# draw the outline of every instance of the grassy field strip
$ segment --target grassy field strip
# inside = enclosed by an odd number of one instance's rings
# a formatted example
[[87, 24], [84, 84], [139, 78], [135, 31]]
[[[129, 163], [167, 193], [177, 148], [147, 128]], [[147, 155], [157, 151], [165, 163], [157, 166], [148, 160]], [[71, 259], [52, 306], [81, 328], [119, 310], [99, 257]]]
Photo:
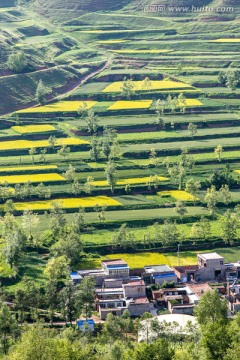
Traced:
[[[209, 122], [211, 127], [211, 123], [223, 123], [223, 125], [225, 121], [239, 121], [238, 115], [231, 114], [219, 113], [216, 117], [216, 114], [204, 114], [194, 115], [188, 114], [188, 116], [184, 115], [175, 116], [169, 115], [165, 116], [164, 120], [166, 124], [173, 122], [177, 124], [183, 123], [187, 124], [190, 122], [199, 123], [201, 124], [205, 122]], [[116, 126], [130, 126], [139, 125], [154, 124], [156, 119], [156, 115], [150, 114], [147, 117], [146, 114], [140, 115], [118, 115], [118, 116], [110, 114], [110, 115], [106, 117], [100, 116], [99, 119], [99, 124], [107, 126], [105, 125], [113, 124]], [[80, 121], [71, 120], [71, 124], [75, 124], [78, 125]]]
[[32, 133], [36, 133], [49, 132], [56, 131], [56, 129], [53, 125], [47, 124], [43, 124], [45, 125], [34, 125], [16, 126], [12, 126], [12, 128], [11, 129], [18, 133], [23, 134]]
[[223, 138], [219, 139], [211, 139], [186, 141], [167, 142], [163, 143], [154, 143], [154, 147], [151, 143], [139, 144], [131, 144], [122, 146], [123, 152], [133, 152], [150, 151], [153, 146], [157, 151], [164, 150], [178, 150], [182, 148], [186, 148], [190, 150], [212, 148], [214, 149], [220, 142], [223, 148], [230, 148], [236, 146], [240, 146], [238, 137], [230, 138]]
[[[193, 154], [195, 162], [203, 162], [214, 161], [218, 164], [219, 163], [217, 159], [215, 154], [212, 152], [211, 153], [207, 152], [202, 152], [204, 153], [195, 153]], [[222, 160], [239, 159], [240, 159], [240, 151], [224, 151], [222, 155]], [[134, 160], [130, 160], [133, 164], [141, 166], [147, 166], [153, 164], [153, 161], [148, 159], [138, 159]], [[174, 162], [180, 159], [180, 155], [176, 156], [170, 156], [170, 160]], [[157, 160], [161, 163], [164, 159], [164, 157], [158, 157]], [[89, 167], [94, 167], [96, 163], [88, 163]]]
[[[152, 181], [152, 178], [150, 177], [142, 177], [144, 178], [138, 177], [140, 178], [128, 178], [116, 181], [116, 185], [125, 185], [130, 184], [128, 185], [135, 184], [142, 184], [147, 183]], [[96, 181], [92, 182], [92, 185], [95, 186], [109, 186], [107, 181], [103, 180], [105, 181]], [[160, 176], [158, 176], [158, 180], [161, 181], [165, 181], [169, 180], [168, 178]]]
[[[28, 164], [32, 165], [32, 157], [29, 155], [23, 155], [22, 154], [21, 159], [19, 155], [17, 156], [13, 155], [15, 156], [9, 156], [4, 157], [4, 156], [0, 157], [0, 166], [15, 165], [23, 164], [28, 165]], [[66, 159], [65, 159], [60, 155], [56, 153], [50, 153], [45, 155], [46, 160], [45, 163], [51, 163], [55, 164], [59, 162], [59, 163], [66, 164]], [[76, 161], [85, 160], [89, 159], [89, 151], [80, 151], [75, 152], [71, 152], [68, 158], [72, 161]], [[35, 163], [36, 165], [40, 161], [39, 156], [35, 155]]]
[[[82, 240], [85, 245], [90, 245], [97, 244], [95, 245], [106, 244], [111, 244], [113, 240], [114, 235], [117, 230], [108, 229], [104, 230], [97, 229], [99, 230], [94, 230], [88, 233], [82, 233]], [[147, 233], [151, 237], [149, 238], [154, 238], [156, 231], [154, 224], [149, 226], [141, 227], [129, 227], [129, 231], [133, 234], [137, 242], [144, 242], [144, 238]], [[193, 223], [190, 222], [182, 224], [178, 223], [177, 226], [178, 230], [183, 234], [185, 240], [194, 239], [191, 235], [191, 230]], [[221, 230], [221, 224], [220, 220], [214, 220], [210, 221], [211, 229], [210, 233], [208, 234], [208, 238], [219, 237]], [[43, 225], [43, 221], [39, 225], [39, 231], [43, 231], [44, 229]], [[160, 232], [163, 226], [162, 224], [158, 224]], [[240, 237], [240, 229], [238, 229], [238, 234]], [[70, 221], [70, 213], [65, 216], [69, 216]]]
[[162, 30], [160, 29], [156, 29], [157, 28], [153, 29], [143, 29], [145, 30], [139, 29], [127, 29], [109, 30], [94, 29], [90, 30], [81, 30], [77, 31], [80, 33], [93, 34], [119, 34], [123, 33], [123, 34], [127, 33], [131, 33], [148, 32], [153, 32], [151, 31], [157, 32]]
[[36, 166], [38, 165], [34, 165], [30, 166], [25, 166], [7, 167], [0, 167], [0, 173], [3, 172], [17, 172], [37, 170], [45, 170], [52, 169], [56, 169], [59, 167], [56, 165], [42, 165]]
[[0, 183], [2, 184], [6, 182], [10, 184], [26, 183], [29, 182], [34, 183], [49, 182], [66, 181], [66, 179], [62, 176], [56, 173], [46, 173], [42, 174], [36, 174], [20, 175], [0, 176]]
[[[114, 206], [118, 207], [123, 205], [114, 199], [106, 196], [95, 196], [97, 197], [75, 198], [61, 198], [56, 200], [36, 201], [22, 202], [18, 202], [14, 203], [14, 206], [17, 211], [31, 210], [35, 211], [42, 210], [48, 210], [52, 208], [53, 202], [58, 203], [62, 208], [67, 209], [77, 209], [80, 207], [88, 208], [89, 207], [95, 207], [96, 205], [101, 206]], [[3, 210], [4, 206], [0, 206]]]
[[[176, 213], [173, 208], [159, 208], [154, 209], [129, 210], [107, 211], [106, 214], [106, 221], [117, 221], [121, 220], [122, 222], [130, 220], [152, 219], [172, 217], [176, 217]], [[188, 215], [192, 215], [197, 216], [206, 215], [207, 211], [204, 207], [187, 207]], [[96, 213], [86, 213], [85, 216], [87, 222], [90, 223], [98, 221]]]
[[[13, 150], [23, 149], [40, 148], [44, 147], [49, 148], [49, 144], [48, 140], [38, 140], [34, 141], [26, 140], [17, 140], [13, 141], [4, 141], [0, 142], [0, 151]], [[68, 137], [70, 138], [57, 138], [56, 141], [55, 146], [59, 146], [68, 145], [66, 146], [74, 145], [78, 145], [89, 144], [89, 142], [88, 141], [77, 138], [72, 138]]]
[[[188, 130], [179, 130], [175, 131], [165, 131], [143, 132], [137, 132], [119, 133], [118, 136], [118, 140], [121, 142], [128, 142], [138, 140], [147, 140], [145, 141], [152, 140], [160, 139], [175, 138], [182, 138], [187, 137], [191, 138], [191, 137]], [[196, 136], [202, 137], [210, 135], [210, 136], [222, 134], [223, 135], [240, 133], [240, 127], [236, 126], [236, 127], [213, 128], [205, 129], [198, 129], [197, 132]]]
[[161, 49], [163, 50], [153, 49], [144, 50], [138, 49], [140, 50], [130, 49], [112, 49], [111, 52], [123, 54], [155, 54], [168, 53], [174, 51], [170, 49]]
[[17, 111], [16, 113], [49, 113], [54, 112], [52, 113], [59, 112], [75, 112], [80, 108], [86, 105], [86, 108], [89, 109], [96, 105], [97, 101], [59, 101], [59, 102], [37, 107], [30, 108]]
[[[183, 82], [179, 82], [170, 80], [152, 80], [148, 83], [147, 83], [143, 81], [133, 81], [133, 88], [135, 91], [146, 90], [157, 90], [161, 89], [166, 90], [173, 90], [179, 88], [192, 88], [190, 85]], [[122, 91], [123, 83], [122, 81], [118, 81], [110, 84], [104, 89], [103, 88], [102, 92], [120, 92]]]

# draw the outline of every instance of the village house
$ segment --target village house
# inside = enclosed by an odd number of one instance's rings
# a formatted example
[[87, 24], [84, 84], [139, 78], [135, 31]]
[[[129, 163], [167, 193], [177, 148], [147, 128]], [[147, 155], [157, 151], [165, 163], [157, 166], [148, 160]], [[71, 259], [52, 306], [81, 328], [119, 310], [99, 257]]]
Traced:
[[185, 266], [176, 266], [174, 269], [177, 276], [179, 280], [183, 282], [198, 281], [202, 281], [219, 280], [225, 277], [226, 269], [224, 262], [224, 258], [215, 252], [210, 253], [203, 253], [197, 255], [197, 265]]
[[144, 268], [144, 272], [142, 275], [142, 277], [147, 285], [152, 284], [158, 284], [162, 285], [165, 282], [177, 282], [177, 277], [174, 271], [175, 270], [169, 267], [170, 266], [163, 264], [165, 265], [157, 265], [145, 266]]
[[112, 278], [121, 278], [126, 280], [126, 282], [129, 278], [129, 267], [125, 261], [121, 259], [116, 259], [112, 260], [103, 260], [102, 263], [102, 268], [100, 269], [94, 269], [75, 271], [70, 273], [70, 277], [75, 284], [79, 284], [83, 278], [87, 276], [93, 276], [96, 282], [96, 286], [102, 286], [105, 279]]

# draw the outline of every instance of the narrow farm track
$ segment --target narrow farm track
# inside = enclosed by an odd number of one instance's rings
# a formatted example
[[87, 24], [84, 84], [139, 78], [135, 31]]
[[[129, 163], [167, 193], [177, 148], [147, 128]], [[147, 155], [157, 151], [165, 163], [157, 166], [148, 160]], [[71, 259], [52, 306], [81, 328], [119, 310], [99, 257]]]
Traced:
[[[78, 82], [70, 89], [60, 96], [56, 98], [60, 99], [64, 98], [70, 95], [71, 95], [72, 92], [77, 89], [81, 86], [86, 83], [91, 79], [110, 67], [113, 61], [113, 56], [111, 56], [106, 62], [103, 66], [84, 77]], [[53, 98], [52, 100], [54, 100]]]

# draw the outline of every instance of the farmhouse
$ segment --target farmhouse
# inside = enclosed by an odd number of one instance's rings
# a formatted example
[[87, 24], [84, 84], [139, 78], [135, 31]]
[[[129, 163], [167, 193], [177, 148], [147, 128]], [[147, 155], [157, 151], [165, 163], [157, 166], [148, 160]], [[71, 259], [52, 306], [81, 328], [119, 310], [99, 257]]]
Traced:
[[211, 253], [203, 253], [197, 255], [197, 265], [185, 266], [179, 266], [175, 267], [175, 273], [180, 281], [186, 282], [191, 281], [206, 281], [220, 279], [226, 277], [226, 271], [227, 267], [224, 263], [224, 258], [215, 252]]
[[143, 278], [146, 284], [153, 284], [153, 283], [162, 285], [165, 282], [177, 282], [177, 276], [172, 268], [171, 268], [167, 265], [152, 265], [150, 266], [145, 266], [144, 268], [145, 272], [142, 274], [142, 278]]
[[95, 279], [97, 287], [98, 286], [102, 286], [105, 280], [109, 278], [110, 282], [113, 281], [112, 278], [126, 279], [126, 281], [129, 277], [129, 267], [126, 262], [121, 259], [116, 259], [114, 260], [103, 260], [102, 263], [102, 268], [100, 269], [95, 269], [83, 270], [75, 271], [70, 273], [70, 277], [75, 284], [80, 283], [82, 278], [86, 276], [93, 276]]

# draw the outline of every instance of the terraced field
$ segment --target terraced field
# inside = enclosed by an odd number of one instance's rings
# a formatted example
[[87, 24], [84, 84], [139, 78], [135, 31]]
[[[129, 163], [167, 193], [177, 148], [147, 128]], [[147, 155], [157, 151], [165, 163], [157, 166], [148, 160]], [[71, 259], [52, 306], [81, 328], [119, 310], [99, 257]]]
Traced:
[[[180, 241], [185, 251], [191, 246], [198, 246], [202, 249], [239, 243], [239, 222], [234, 239], [225, 239], [222, 218], [229, 208], [232, 215], [240, 201], [240, 132], [239, 19], [238, 15], [227, 18], [222, 14], [217, 20], [209, 14], [205, 16], [197, 15], [197, 25], [195, 18], [175, 17], [168, 14], [148, 14], [130, 7], [126, 12], [116, 9], [112, 14], [100, 12], [86, 14], [84, 9], [77, 13], [78, 18], [70, 21], [62, 11], [63, 30], [57, 43], [55, 32], [40, 36], [38, 31], [30, 35], [23, 32], [35, 30], [32, 24], [19, 26], [24, 35], [12, 40], [15, 49], [40, 46], [43, 57], [47, 52], [47, 48], [53, 44], [49, 79], [45, 67], [38, 77], [54, 90], [60, 72], [59, 85], [61, 89], [68, 80], [77, 86], [66, 88], [62, 97], [48, 97], [45, 104], [38, 106], [28, 97], [17, 103], [11, 116], [2, 118], [0, 134], [0, 182], [2, 188], [15, 185], [14, 190], [1, 197], [0, 213], [4, 216], [6, 200], [12, 199], [15, 213], [18, 219], [25, 209], [40, 213], [38, 232], [44, 234], [50, 220], [43, 212], [53, 209], [56, 203], [61, 207], [69, 224], [85, 209], [81, 235], [85, 252], [104, 253], [108, 256], [117, 249], [123, 253], [151, 249], [163, 251], [168, 250], [167, 257], [158, 257], [159, 261], [175, 264], [175, 258], [168, 251], [175, 252]], [[24, 200], [19, 197], [17, 184], [29, 185], [30, 189]], [[216, 186], [217, 196], [211, 209], [208, 196], [211, 186]], [[35, 189], [43, 184], [48, 189], [50, 196], [40, 198]], [[80, 84], [74, 83], [75, 78], [87, 74], [97, 66], [98, 70]], [[140, 258], [146, 255], [146, 263], [154, 259], [154, 255], [141, 253], [136, 260], [135, 268], [140, 262]], [[205, 235], [196, 231], [205, 221], [210, 227]], [[46, 15], [47, 7], [40, 9], [36, 6], [34, 10]], [[7, 82], [13, 81], [16, 75], [8, 74]], [[23, 21], [28, 20], [26, 8], [23, 13]], [[54, 15], [50, 7], [48, 15], [54, 19]], [[8, 112], [9, 108], [5, 107], [1, 113]], [[69, 79], [69, 72], [73, 74], [73, 80]], [[124, 239], [120, 236], [124, 228]], [[21, 75], [24, 79], [29, 73]]]

